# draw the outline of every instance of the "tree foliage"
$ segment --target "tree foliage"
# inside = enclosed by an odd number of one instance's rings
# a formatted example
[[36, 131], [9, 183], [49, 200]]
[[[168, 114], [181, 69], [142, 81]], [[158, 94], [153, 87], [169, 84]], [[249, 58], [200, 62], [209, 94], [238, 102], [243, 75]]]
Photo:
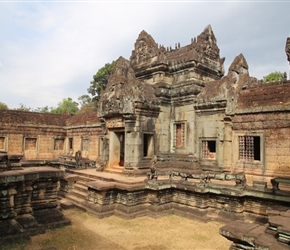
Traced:
[[91, 81], [90, 86], [88, 89], [88, 94], [89, 92], [92, 96], [92, 100], [95, 104], [96, 103], [99, 101], [101, 94], [102, 90], [103, 90], [106, 88], [108, 81], [110, 75], [111, 75], [113, 68], [115, 64], [115, 61], [110, 62], [112, 63], [106, 63], [103, 67], [99, 69], [95, 75], [93, 77], [93, 81]]
[[74, 101], [73, 100], [72, 98], [68, 97], [69, 98], [64, 98], [58, 105], [58, 107], [51, 110], [50, 113], [58, 114], [67, 113], [71, 114], [72, 115], [77, 114], [75, 113], [79, 110], [78, 105], [78, 103]]
[[43, 107], [38, 107], [38, 108], [34, 110], [34, 112], [45, 113], [50, 113], [52, 109], [53, 111], [53, 108], [51, 107], [45, 106]]
[[1, 102], [0, 103], [0, 110], [8, 110], [9, 109], [7, 105], [5, 103]]
[[84, 104], [76, 113], [76, 115], [81, 114], [87, 113], [90, 112], [95, 112], [97, 111], [97, 107], [94, 102], [89, 102], [91, 103]]
[[89, 95], [83, 94], [85, 95], [82, 95], [79, 97], [78, 98], [79, 103], [82, 109], [83, 106], [88, 104], [91, 103], [92, 100]]
[[19, 104], [20, 107], [19, 108], [15, 108], [15, 110], [22, 111], [33, 111], [31, 107], [28, 107], [22, 103]]
[[280, 71], [276, 71], [274, 72], [273, 72], [269, 74], [268, 75], [263, 77], [263, 81], [264, 83], [271, 82], [284, 81], [286, 77], [287, 80], [287, 74], [285, 78], [285, 73], [279, 72]]

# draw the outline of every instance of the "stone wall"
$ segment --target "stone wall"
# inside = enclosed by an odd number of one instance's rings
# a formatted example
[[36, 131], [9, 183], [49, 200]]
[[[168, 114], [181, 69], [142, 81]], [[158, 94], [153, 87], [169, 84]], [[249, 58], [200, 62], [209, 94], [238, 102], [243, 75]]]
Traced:
[[[278, 206], [282, 207], [290, 205], [289, 192], [279, 191], [272, 185], [267, 187], [257, 184], [251, 187], [248, 186], [243, 174], [231, 174], [208, 172], [208, 176], [213, 177], [208, 181], [202, 180], [207, 173], [195, 171], [187, 175], [188, 179], [184, 180], [184, 175], [180, 177], [176, 176], [170, 179], [166, 179], [138, 182], [131, 184], [122, 181], [112, 180], [109, 182], [100, 179], [86, 183], [87, 190], [85, 198], [77, 203], [99, 217], [104, 217], [115, 215], [127, 218], [132, 218], [145, 215], [154, 216], [164, 215], [173, 213], [191, 218], [197, 218], [202, 220], [221, 219], [226, 221], [237, 220], [243, 220], [261, 222], [265, 222], [271, 210]], [[62, 189], [64, 195], [70, 192], [74, 184], [78, 182], [74, 174], [71, 180], [69, 177], [62, 179]]]
[[[270, 178], [274, 176], [283, 176], [289, 172], [289, 164], [290, 160], [289, 153], [290, 140], [288, 135], [290, 131], [289, 125], [290, 121], [290, 113], [278, 111], [280, 112], [247, 114], [236, 115], [233, 119], [233, 124], [234, 134], [248, 134], [260, 136], [262, 140], [261, 157], [260, 163], [254, 162], [251, 164], [238, 164], [237, 156], [233, 158], [234, 171], [243, 171], [249, 175], [249, 180], [258, 181], [266, 181], [269, 185], [270, 181]], [[238, 148], [236, 136], [233, 139], [233, 148], [236, 149]]]
[[58, 204], [59, 180], [63, 175], [63, 171], [54, 168], [46, 167], [40, 167], [36, 168], [26, 167], [28, 168], [1, 172], [0, 178], [0, 242], [5, 241], [9, 241], [21, 237], [25, 238], [40, 233], [44, 233], [47, 228], [57, 227], [69, 224], [69, 220], [65, 219], [59, 209]]
[[9, 152], [9, 154], [23, 154], [25, 160], [44, 159], [56, 159], [60, 153], [64, 153], [65, 149], [56, 151], [54, 147], [54, 138], [65, 138], [65, 132], [63, 129], [65, 122], [68, 117], [67, 115], [62, 115], [44, 114], [40, 113], [8, 110], [10, 111], [0, 111], [0, 124], [2, 128], [0, 135], [5, 141], [5, 146], [2, 150]]
[[[69, 155], [74, 156], [75, 152], [79, 150], [83, 150], [83, 157], [89, 158], [95, 160], [98, 156], [99, 136], [101, 133], [100, 123], [96, 113], [88, 113], [81, 115], [70, 116], [66, 115], [59, 115], [43, 113], [16, 111], [11, 110], [7, 111], [0, 111], [0, 124], [1, 128], [0, 135], [0, 150], [6, 151], [10, 154], [23, 154], [23, 160], [55, 160], [61, 155]], [[87, 141], [85, 147], [83, 144], [83, 139]]]

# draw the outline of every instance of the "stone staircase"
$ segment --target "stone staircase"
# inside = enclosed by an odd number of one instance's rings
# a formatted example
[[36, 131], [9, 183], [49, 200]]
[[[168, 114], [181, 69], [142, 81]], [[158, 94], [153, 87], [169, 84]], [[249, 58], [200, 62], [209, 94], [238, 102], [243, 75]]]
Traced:
[[120, 174], [124, 171], [124, 167], [122, 166], [112, 166], [114, 167], [104, 169], [104, 172], [111, 173], [116, 173]]
[[70, 189], [67, 193], [60, 198], [60, 204], [62, 208], [67, 208], [76, 207], [82, 210], [86, 211], [85, 204], [86, 199], [87, 201], [88, 192], [88, 188], [86, 184], [89, 182], [96, 180], [96, 177], [93, 177], [93, 178], [88, 175], [84, 174], [78, 174], [77, 180], [75, 180]]
[[151, 157], [144, 157], [139, 163], [138, 165], [138, 169], [146, 169], [148, 170], [150, 168], [152, 159]]
[[140, 185], [144, 186], [144, 179], [146, 179], [146, 176], [133, 177], [115, 172], [98, 172], [94, 169], [78, 170], [66, 169], [66, 175], [61, 186], [61, 191], [59, 194], [61, 207], [65, 209], [73, 207], [77, 207], [85, 211], [88, 211], [88, 207], [87, 205], [89, 198], [89, 188], [96, 188], [98, 189], [111, 186], [111, 188], [116, 187], [134, 187]]

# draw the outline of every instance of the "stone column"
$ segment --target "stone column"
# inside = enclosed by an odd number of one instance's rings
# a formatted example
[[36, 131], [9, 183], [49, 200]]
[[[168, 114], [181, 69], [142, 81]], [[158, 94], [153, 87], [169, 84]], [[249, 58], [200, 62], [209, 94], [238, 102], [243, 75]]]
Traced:
[[131, 117], [125, 117], [125, 165], [125, 169], [131, 170], [136, 168], [142, 157], [142, 140], [141, 136], [140, 127], [138, 123], [135, 118], [136, 117], [129, 116]]
[[224, 168], [230, 170], [232, 166], [231, 167], [232, 157], [232, 125], [231, 118], [229, 117], [225, 117], [224, 120], [224, 131], [223, 146], [224, 144], [223, 153], [223, 164]]

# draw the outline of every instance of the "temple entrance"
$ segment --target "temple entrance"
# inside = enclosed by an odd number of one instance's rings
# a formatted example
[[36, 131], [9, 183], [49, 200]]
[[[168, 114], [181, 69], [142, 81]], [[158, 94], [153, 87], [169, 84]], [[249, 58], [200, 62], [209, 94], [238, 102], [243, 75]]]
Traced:
[[150, 157], [154, 155], [154, 145], [153, 134], [143, 134], [143, 157]]
[[124, 131], [116, 132], [117, 131], [113, 131], [111, 132], [110, 147], [110, 165], [111, 167], [116, 166], [124, 166], [125, 152], [125, 135]]

